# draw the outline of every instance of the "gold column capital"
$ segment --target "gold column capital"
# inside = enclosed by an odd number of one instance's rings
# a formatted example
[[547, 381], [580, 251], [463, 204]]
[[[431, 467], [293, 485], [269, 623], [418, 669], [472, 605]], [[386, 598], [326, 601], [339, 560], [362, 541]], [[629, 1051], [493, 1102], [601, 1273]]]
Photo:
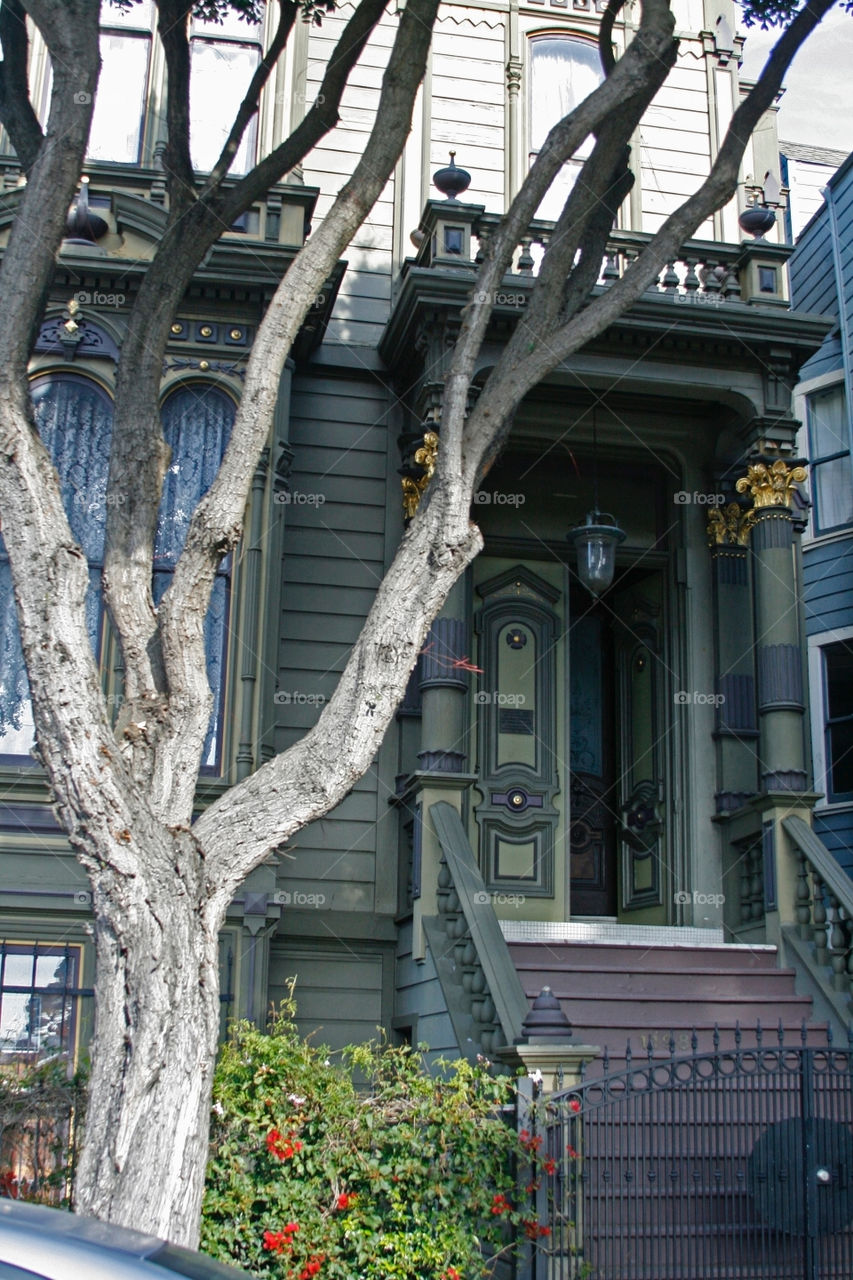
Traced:
[[746, 511], [736, 502], [731, 502], [724, 508], [715, 507], [709, 510], [706, 528], [709, 546], [713, 549], [720, 547], [737, 548], [745, 548], [748, 542], [749, 533], [755, 522], [755, 511]]
[[404, 516], [408, 520], [412, 519], [417, 511], [420, 499], [434, 473], [438, 455], [439, 437], [435, 431], [427, 430], [424, 435], [422, 444], [414, 453], [414, 463], [421, 467], [423, 472], [419, 478], [404, 476], [402, 480]]
[[749, 465], [747, 475], [739, 479], [736, 484], [737, 493], [750, 493], [753, 500], [753, 513], [768, 507], [782, 507], [791, 508], [793, 504], [793, 495], [796, 484], [805, 481], [807, 475], [806, 468], [800, 464], [790, 467], [781, 458], [770, 464], [760, 461]]

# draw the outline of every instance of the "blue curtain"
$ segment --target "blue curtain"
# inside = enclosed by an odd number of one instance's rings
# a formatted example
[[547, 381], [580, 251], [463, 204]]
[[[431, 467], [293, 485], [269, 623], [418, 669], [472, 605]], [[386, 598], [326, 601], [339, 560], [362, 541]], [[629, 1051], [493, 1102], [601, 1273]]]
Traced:
[[[180, 388], [166, 400], [163, 409], [164, 436], [172, 451], [171, 465], [165, 480], [155, 547], [154, 601], [159, 602], [169, 583], [172, 569], [184, 545], [192, 512], [213, 481], [227, 445], [234, 419], [235, 407], [230, 397], [211, 385], [193, 384]], [[217, 574], [205, 623], [205, 639], [208, 679], [214, 695], [214, 706], [202, 758], [203, 768], [210, 770], [216, 767], [220, 748], [231, 568], [230, 555]]]
[[[64, 503], [72, 531], [89, 559], [90, 588], [87, 600], [87, 619], [92, 645], [97, 657], [102, 617], [101, 585], [107, 505], [106, 496], [113, 403], [97, 385], [76, 375], [64, 375], [34, 383], [32, 394], [40, 434], [58, 470]], [[163, 408], [164, 435], [172, 450], [172, 461], [165, 482], [155, 546], [154, 598], [158, 602], [170, 581], [171, 573], [184, 544], [192, 512], [214, 478], [229, 438], [234, 416], [234, 401], [214, 387], [195, 383], [171, 394]], [[28, 686], [19, 637], [8, 560], [0, 537], [0, 755], [27, 755], [33, 734]], [[207, 671], [215, 702], [202, 762], [208, 770], [216, 767], [220, 747], [224, 666], [226, 653], [231, 564], [230, 556], [217, 575], [205, 624]]]
[[[100, 579], [103, 557], [106, 516], [106, 491], [113, 406], [108, 396], [95, 383], [73, 374], [35, 381], [31, 389], [38, 431], [57, 469], [66, 513], [73, 533], [88, 557], [90, 569], [90, 587], [87, 600], [87, 622], [93, 649], [97, 655], [102, 615]], [[27, 755], [33, 737], [30, 701], [12, 589], [11, 573], [4, 545], [0, 537], [0, 754]]]

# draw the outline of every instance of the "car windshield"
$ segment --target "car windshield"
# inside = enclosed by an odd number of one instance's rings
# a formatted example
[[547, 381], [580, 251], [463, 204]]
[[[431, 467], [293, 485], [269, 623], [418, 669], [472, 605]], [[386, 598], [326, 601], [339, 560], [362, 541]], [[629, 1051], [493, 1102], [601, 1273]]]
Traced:
[[146, 1259], [175, 1274], [195, 1280], [251, 1280], [247, 1273], [173, 1244], [166, 1244]]

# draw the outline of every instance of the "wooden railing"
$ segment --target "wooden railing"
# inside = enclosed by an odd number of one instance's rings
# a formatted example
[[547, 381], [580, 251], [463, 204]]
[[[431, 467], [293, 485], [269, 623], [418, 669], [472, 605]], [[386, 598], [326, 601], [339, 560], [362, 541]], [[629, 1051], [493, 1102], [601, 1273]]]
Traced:
[[853, 996], [853, 882], [841, 868], [820, 839], [803, 819], [794, 816], [783, 819], [782, 825], [793, 843], [797, 858], [797, 883], [794, 907], [794, 927], [798, 938], [810, 946], [815, 966], [822, 974], [823, 983], [846, 1000]]

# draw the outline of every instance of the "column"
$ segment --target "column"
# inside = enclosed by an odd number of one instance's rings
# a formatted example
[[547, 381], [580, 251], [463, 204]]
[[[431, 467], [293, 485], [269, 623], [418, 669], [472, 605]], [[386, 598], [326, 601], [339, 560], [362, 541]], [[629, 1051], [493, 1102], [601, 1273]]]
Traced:
[[795, 484], [807, 478], [804, 466], [789, 466], [780, 459], [772, 463], [758, 462], [749, 466], [748, 474], [737, 481], [737, 491], [752, 494], [754, 506], [750, 514], [755, 590], [756, 659], [760, 733], [759, 766], [760, 790], [765, 794], [774, 792], [803, 793], [806, 789], [803, 670], [793, 550], [793, 492]]
[[723, 509], [715, 508], [709, 512], [707, 530], [712, 562], [715, 607], [716, 691], [718, 700], [714, 735], [717, 743], [717, 772], [716, 809], [720, 815], [738, 810], [754, 796], [758, 788], [756, 749], [759, 734], [756, 709], [754, 630], [747, 545], [752, 519], [739, 504], [733, 502]]

